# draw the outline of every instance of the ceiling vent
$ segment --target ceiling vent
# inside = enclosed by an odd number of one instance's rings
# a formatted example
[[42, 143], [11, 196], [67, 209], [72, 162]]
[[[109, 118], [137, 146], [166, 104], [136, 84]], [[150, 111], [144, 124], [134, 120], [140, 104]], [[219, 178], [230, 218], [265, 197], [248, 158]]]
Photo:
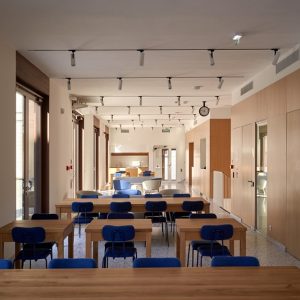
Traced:
[[129, 129], [121, 129], [121, 133], [129, 133]]
[[170, 133], [170, 128], [163, 128], [162, 131], [162, 133]]
[[277, 63], [276, 68], [276, 74], [277, 74], [288, 67], [294, 63], [299, 60], [299, 49], [298, 49], [284, 59]]
[[240, 92], [241, 96], [245, 94], [249, 91], [253, 89], [253, 81], [250, 82], [243, 87], [241, 88]]

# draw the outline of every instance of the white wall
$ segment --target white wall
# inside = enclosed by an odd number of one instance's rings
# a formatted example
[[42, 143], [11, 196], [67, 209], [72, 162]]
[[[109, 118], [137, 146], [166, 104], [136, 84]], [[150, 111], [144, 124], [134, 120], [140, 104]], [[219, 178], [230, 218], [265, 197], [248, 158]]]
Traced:
[[50, 212], [55, 212], [55, 204], [63, 199], [72, 195], [72, 188], [73, 170], [66, 171], [66, 166], [71, 164], [72, 158], [72, 138], [73, 134], [72, 121], [72, 109], [68, 91], [64, 80], [56, 79], [50, 79], [49, 119], [49, 198], [49, 204]]
[[101, 118], [100, 121], [100, 131], [99, 150], [99, 183], [100, 189], [103, 189], [106, 183], [106, 156], [105, 141], [106, 143], [105, 137], [105, 133], [104, 135], [105, 129], [105, 124], [103, 120]]
[[151, 128], [137, 128], [134, 130], [131, 128], [129, 133], [121, 133], [119, 129], [110, 129], [110, 152], [149, 152], [149, 168], [153, 171], [153, 145], [167, 145], [173, 147], [177, 149], [177, 181], [182, 181], [185, 177], [185, 131], [183, 127], [172, 128], [170, 133], [162, 133], [162, 128], [157, 127], [152, 130]]
[[[0, 157], [1, 174], [0, 185], [1, 194], [0, 201], [0, 227], [14, 220], [16, 216], [16, 137], [16, 117], [15, 119], [16, 110], [16, 51], [8, 45], [0, 41], [0, 94], [1, 110], [2, 112], [0, 120], [0, 134], [1, 138]], [[5, 255], [8, 259], [13, 253], [13, 245], [9, 245], [5, 244]]]

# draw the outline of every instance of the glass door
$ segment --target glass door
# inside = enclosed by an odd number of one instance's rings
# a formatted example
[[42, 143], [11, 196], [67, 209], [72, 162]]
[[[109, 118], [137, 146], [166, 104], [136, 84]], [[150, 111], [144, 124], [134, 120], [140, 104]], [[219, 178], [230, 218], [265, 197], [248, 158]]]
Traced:
[[170, 149], [162, 149], [162, 176], [163, 180], [176, 180], [176, 173], [177, 165], [176, 156], [177, 154], [176, 149], [172, 148]]
[[29, 219], [33, 213], [41, 211], [41, 108], [40, 103], [41, 99], [22, 90], [18, 90], [16, 93], [16, 219]]

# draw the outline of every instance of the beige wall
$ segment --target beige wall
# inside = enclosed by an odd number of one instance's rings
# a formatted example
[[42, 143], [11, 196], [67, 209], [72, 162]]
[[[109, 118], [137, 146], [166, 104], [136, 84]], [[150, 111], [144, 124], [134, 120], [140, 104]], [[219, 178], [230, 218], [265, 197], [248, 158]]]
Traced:
[[49, 112], [49, 208], [50, 212], [55, 212], [55, 204], [63, 199], [72, 195], [72, 190], [73, 170], [66, 171], [66, 166], [71, 164], [72, 158], [72, 138], [73, 134], [72, 123], [72, 110], [71, 103], [65, 80], [54, 79], [50, 79], [50, 89]]
[[[300, 109], [300, 90], [299, 86], [300, 78], [300, 70], [291, 74], [236, 105], [232, 109], [232, 126], [233, 130], [249, 124], [254, 124], [259, 121], [266, 120], [268, 125], [268, 200], [267, 208], [268, 214], [268, 236], [289, 247], [287, 243], [287, 236], [290, 234], [287, 229], [287, 220], [294, 217], [296, 210], [292, 211], [287, 211], [287, 207], [292, 199], [287, 198], [286, 192], [287, 188], [286, 182], [289, 180], [289, 173], [287, 173], [287, 137], [288, 133], [286, 125], [287, 123], [287, 112]], [[238, 211], [232, 211], [243, 219], [248, 212], [241, 209]], [[232, 201], [237, 201], [238, 197], [233, 194]], [[291, 150], [299, 153], [299, 149], [294, 148]], [[234, 202], [231, 207], [239, 207]], [[235, 143], [232, 143], [234, 153]], [[248, 201], [255, 201], [255, 196], [254, 198]], [[297, 253], [298, 257], [300, 257], [300, 253]], [[252, 214], [256, 214], [253, 210]], [[254, 150], [256, 145], [253, 145]], [[300, 129], [298, 134], [300, 135]]]
[[[15, 105], [16, 101], [16, 53], [14, 49], [0, 41], [0, 92], [1, 111], [3, 112], [0, 119], [0, 131], [1, 141], [0, 156], [1, 174], [0, 187], [1, 191], [0, 204], [0, 227], [15, 219], [16, 213], [16, 150], [16, 142], [15, 138], [16, 134], [16, 122], [15, 117], [16, 109]], [[12, 245], [5, 245], [5, 256], [9, 258], [12, 254]]]

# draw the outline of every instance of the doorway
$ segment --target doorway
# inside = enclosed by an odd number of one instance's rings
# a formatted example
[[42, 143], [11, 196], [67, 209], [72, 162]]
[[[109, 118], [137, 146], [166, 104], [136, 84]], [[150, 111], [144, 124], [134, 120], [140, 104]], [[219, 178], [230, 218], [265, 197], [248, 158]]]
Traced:
[[267, 126], [267, 122], [261, 122], [256, 124], [256, 229], [267, 236], [267, 159], [268, 155], [267, 138], [267, 133], [268, 129]]
[[16, 220], [29, 219], [35, 212], [41, 212], [42, 207], [41, 198], [41, 148], [42, 144], [41, 139], [41, 109], [42, 97], [30, 93], [21, 89], [17, 89], [16, 96]]

